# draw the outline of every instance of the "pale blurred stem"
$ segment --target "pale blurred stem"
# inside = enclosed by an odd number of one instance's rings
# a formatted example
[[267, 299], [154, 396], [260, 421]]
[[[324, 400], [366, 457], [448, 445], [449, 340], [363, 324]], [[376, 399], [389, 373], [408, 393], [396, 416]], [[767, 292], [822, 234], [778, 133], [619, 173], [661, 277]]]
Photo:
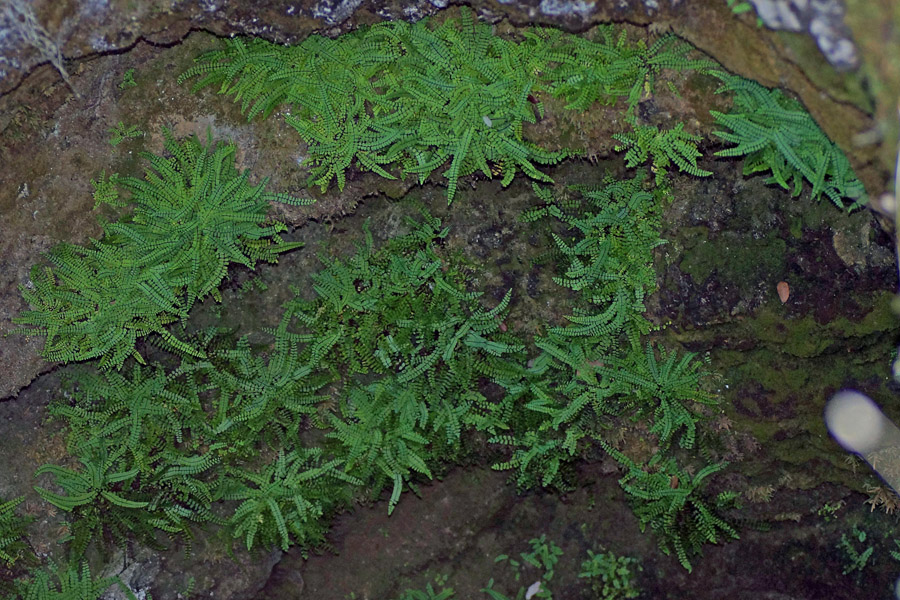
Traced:
[[[897, 158], [895, 166], [894, 187], [894, 204], [895, 230], [895, 251], [897, 259], [898, 277], [900, 277], [900, 140], [898, 140]], [[898, 121], [900, 121], [900, 99], [898, 99], [897, 107]], [[898, 297], [900, 297], [900, 290], [898, 290]]]

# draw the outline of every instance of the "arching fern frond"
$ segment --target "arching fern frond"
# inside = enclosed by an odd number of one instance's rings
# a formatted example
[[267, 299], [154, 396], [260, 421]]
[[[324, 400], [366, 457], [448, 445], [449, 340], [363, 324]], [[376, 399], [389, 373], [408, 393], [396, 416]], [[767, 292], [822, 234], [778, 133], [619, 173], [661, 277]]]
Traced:
[[776, 183], [796, 196], [801, 192], [804, 180], [812, 185], [811, 195], [818, 201], [824, 193], [838, 208], [845, 208], [844, 199], [854, 200], [851, 209], [865, 203], [865, 192], [861, 183], [856, 177], [845, 155], [822, 131], [801, 105], [778, 90], [770, 90], [753, 81], [719, 72], [723, 85], [717, 92], [731, 92], [734, 97], [734, 107], [730, 113], [711, 112], [719, 126], [725, 129], [713, 133], [725, 141], [736, 145], [717, 152], [716, 156], [745, 156], [744, 174], [771, 171], [767, 183]]

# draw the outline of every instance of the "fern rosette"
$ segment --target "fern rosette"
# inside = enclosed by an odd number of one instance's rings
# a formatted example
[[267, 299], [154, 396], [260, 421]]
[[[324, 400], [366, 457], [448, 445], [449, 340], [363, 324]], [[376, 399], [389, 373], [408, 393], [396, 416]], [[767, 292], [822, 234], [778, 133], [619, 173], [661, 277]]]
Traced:
[[44, 357], [48, 360], [66, 362], [100, 358], [100, 368], [120, 367], [129, 356], [144, 362], [135, 348], [138, 339], [150, 333], [157, 333], [166, 347], [200, 358], [204, 352], [177, 338], [165, 326], [185, 319], [194, 303], [210, 295], [219, 300], [218, 287], [234, 261], [252, 269], [258, 261], [277, 262], [278, 255], [302, 245], [284, 242], [278, 234], [286, 229], [282, 223], [269, 222], [265, 214], [271, 200], [300, 204], [308, 203], [281, 194], [264, 194], [264, 183], [250, 187], [246, 173], [238, 173], [233, 166], [235, 145], [203, 145], [194, 138], [178, 143], [167, 129], [163, 131], [169, 158], [144, 153], [151, 166], [143, 179], [116, 176], [96, 184], [99, 200], [120, 205], [117, 188], [129, 191], [135, 208], [129, 220], [104, 224], [104, 237], [87, 248], [62, 243], [46, 255], [54, 267], [33, 267], [31, 286], [20, 286], [24, 299], [33, 307], [15, 319], [15, 323], [31, 326], [14, 331], [27, 335], [45, 335]]

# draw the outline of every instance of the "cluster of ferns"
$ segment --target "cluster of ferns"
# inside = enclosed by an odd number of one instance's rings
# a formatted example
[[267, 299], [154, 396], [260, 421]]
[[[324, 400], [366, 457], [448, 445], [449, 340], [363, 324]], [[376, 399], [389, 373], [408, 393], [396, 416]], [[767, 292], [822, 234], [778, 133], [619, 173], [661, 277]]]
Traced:
[[428, 18], [413, 24], [395, 20], [361, 28], [335, 39], [315, 35], [292, 47], [253, 38], [226, 39], [224, 48], [204, 54], [178, 80], [197, 78], [194, 90], [217, 84], [219, 93], [233, 95], [250, 118], [280, 110], [306, 143], [310, 167], [308, 183], [325, 189], [335, 178], [342, 191], [350, 164], [389, 179], [414, 175], [421, 184], [433, 171], [449, 163], [443, 174], [448, 181], [448, 202], [452, 202], [459, 178], [480, 171], [487, 179], [501, 174], [504, 187], [520, 171], [536, 181], [552, 181], [534, 165], [552, 165], [576, 153], [567, 149], [549, 151], [523, 138], [523, 126], [544, 117], [544, 95], [565, 99], [565, 109], [585, 111], [595, 104], [624, 104], [624, 118], [631, 130], [614, 135], [630, 167], [650, 162], [660, 184], [670, 166], [699, 177], [712, 174], [697, 165], [699, 136], [685, 131], [683, 123], [663, 130], [638, 118], [637, 105], [651, 97], [662, 70], [705, 73], [722, 81], [720, 92], [733, 94], [736, 108], [727, 115], [711, 110], [717, 125], [727, 129], [714, 134], [736, 145], [719, 152], [718, 156], [746, 156], [745, 173], [772, 171], [771, 181], [798, 194], [804, 179], [812, 185], [815, 199], [824, 194], [842, 208], [845, 197], [861, 203], [865, 193], [842, 152], [825, 135], [798, 102], [748, 80], [724, 72], [715, 61], [688, 58], [692, 47], [669, 34], [651, 44], [631, 43], [611, 25], [601, 25], [584, 37], [549, 28], [527, 28], [519, 41], [496, 36], [463, 5], [459, 19], [449, 18], [435, 28]]
[[[622, 485], [643, 527], [650, 525], [665, 553], [674, 552], [685, 569], [704, 543], [738, 537], [721, 513], [736, 501], [736, 493], [705, 494], [705, 480], [725, 465], [689, 468], [685, 458], [696, 454], [702, 405], [716, 402], [703, 388], [703, 361], [650, 344], [644, 299], [656, 289], [651, 253], [658, 244], [668, 167], [703, 177], [695, 137], [678, 125], [667, 131], [639, 122], [636, 109], [663, 69], [694, 69], [720, 78], [736, 100], [736, 112], [716, 115], [721, 138], [736, 145], [719, 154], [747, 156], [746, 172], [771, 170], [773, 182], [798, 192], [805, 180], [837, 204], [863, 194], [844, 157], [794, 100], [717, 70], [711, 61], [688, 59], [689, 47], [670, 35], [646, 47], [601, 26], [590, 40], [547, 29], [529, 29], [519, 43], [497, 37], [462, 8], [460, 21], [377, 24], [334, 40], [314, 35], [295, 48], [236, 38], [182, 75], [236, 96], [251, 118], [287, 106], [286, 118], [305, 140], [313, 163], [309, 183], [326, 187], [335, 177], [342, 188], [350, 164], [389, 178], [413, 173], [421, 181], [447, 161], [450, 200], [459, 178], [479, 170], [508, 184], [518, 170], [540, 182], [552, 181], [533, 164], [553, 164], [571, 152], [550, 152], [524, 140], [522, 124], [544, 114], [540, 93], [564, 97], [570, 109], [585, 110], [595, 102], [624, 102], [629, 131], [616, 135], [630, 168], [649, 163], [655, 178], [638, 168], [631, 179], [607, 179], [599, 188], [573, 186], [563, 201], [535, 182], [538, 205], [521, 217], [546, 232], [559, 271], [554, 281], [578, 296], [567, 323], [528, 340], [503, 323], [513, 297], [487, 308], [460, 267], [441, 248], [449, 230], [424, 209], [403, 234], [377, 248], [367, 228], [353, 257], [328, 259], [313, 277], [313, 300], [296, 295], [266, 339], [235, 336], [223, 329], [173, 333], [199, 300], [215, 298], [232, 262], [252, 268], [298, 246], [279, 237], [285, 226], [265, 217], [269, 200], [306, 203], [253, 186], [234, 167], [234, 146], [165, 137], [166, 156], [144, 155], [150, 164], [143, 179], [115, 176], [95, 182], [96, 200], [123, 206], [122, 190], [135, 208], [129, 218], [104, 225], [104, 236], [85, 247], [62, 244], [47, 254], [52, 267], [35, 267], [23, 295], [32, 308], [18, 317], [22, 333], [45, 336], [44, 357], [54, 362], [90, 361], [71, 374], [68, 393], [49, 408], [68, 428], [67, 448], [81, 466], [43, 465], [36, 474], [54, 485], [35, 487], [42, 498], [70, 515], [66, 537], [71, 567], [56, 579], [91, 590], [98, 584], [78, 565], [90, 545], [137, 539], [156, 548], [169, 536], [190, 544], [195, 527], [210, 523], [248, 549], [320, 545], [330, 516], [356, 499], [389, 490], [388, 512], [392, 512], [404, 490], [433, 477], [433, 470], [481, 439], [498, 455], [493, 468], [510, 471], [518, 487], [568, 487], [575, 459], [603, 450], [623, 466]], [[657, 451], [647, 460], [634, 461], [603, 434], [633, 420], [646, 423]], [[0, 505], [0, 559], [11, 565], [25, 553], [16, 499]], [[49, 597], [55, 584], [44, 571], [16, 583], [22, 596]], [[170, 359], [148, 365], [138, 348], [144, 335], [170, 354]]]

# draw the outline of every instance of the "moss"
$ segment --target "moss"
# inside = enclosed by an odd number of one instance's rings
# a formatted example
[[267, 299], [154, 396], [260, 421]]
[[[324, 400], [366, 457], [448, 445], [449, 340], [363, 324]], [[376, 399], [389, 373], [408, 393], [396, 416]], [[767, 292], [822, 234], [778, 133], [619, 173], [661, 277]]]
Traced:
[[774, 233], [766, 238], [756, 239], [729, 234], [722, 235], [715, 239], [708, 239], [708, 229], [702, 226], [685, 228], [679, 234], [679, 238], [684, 239], [686, 248], [691, 242], [693, 246], [687, 248], [680, 264], [681, 270], [690, 275], [696, 283], [701, 283], [715, 272], [720, 278], [734, 283], [742, 288], [772, 276], [781, 270], [787, 246], [784, 240], [777, 238]]
[[789, 229], [791, 236], [795, 239], [799, 240], [802, 238], [803, 228], [803, 221], [802, 217], [797, 216], [791, 220]]
[[831, 349], [847, 346], [847, 340], [860, 339], [894, 330], [900, 325], [900, 321], [891, 309], [892, 292], [884, 291], [879, 294], [868, 298], [866, 303], [872, 303], [872, 309], [858, 322], [854, 322], [844, 316], [837, 317], [829, 323], [822, 325], [817, 323], [813, 315], [809, 314], [801, 318], [791, 318], [771, 304], [760, 309], [754, 318], [744, 322], [747, 327], [749, 336], [785, 354], [807, 358], [820, 355]]
[[778, 390], [782, 392], [799, 392], [807, 388], [810, 381], [810, 371], [805, 368], [800, 368], [796, 366], [786, 365], [770, 356], [770, 360], [764, 362], [759, 360], [760, 356], [754, 356], [754, 360], [747, 362], [738, 370], [747, 381], [755, 381], [768, 390]]
[[868, 299], [872, 304], [872, 310], [865, 315], [857, 324], [843, 316], [837, 318], [828, 326], [844, 338], [860, 337], [891, 331], [900, 327], [900, 320], [892, 308], [894, 294], [886, 289]]
[[777, 32], [778, 39], [794, 54], [795, 62], [802, 66], [804, 74], [820, 89], [827, 90], [831, 96], [840, 101], [850, 103], [866, 113], [870, 113], [874, 111], [873, 99], [866, 89], [863, 74], [858, 71], [839, 71], [831, 67], [823, 55], [812, 36], [804, 35], [786, 31]]

